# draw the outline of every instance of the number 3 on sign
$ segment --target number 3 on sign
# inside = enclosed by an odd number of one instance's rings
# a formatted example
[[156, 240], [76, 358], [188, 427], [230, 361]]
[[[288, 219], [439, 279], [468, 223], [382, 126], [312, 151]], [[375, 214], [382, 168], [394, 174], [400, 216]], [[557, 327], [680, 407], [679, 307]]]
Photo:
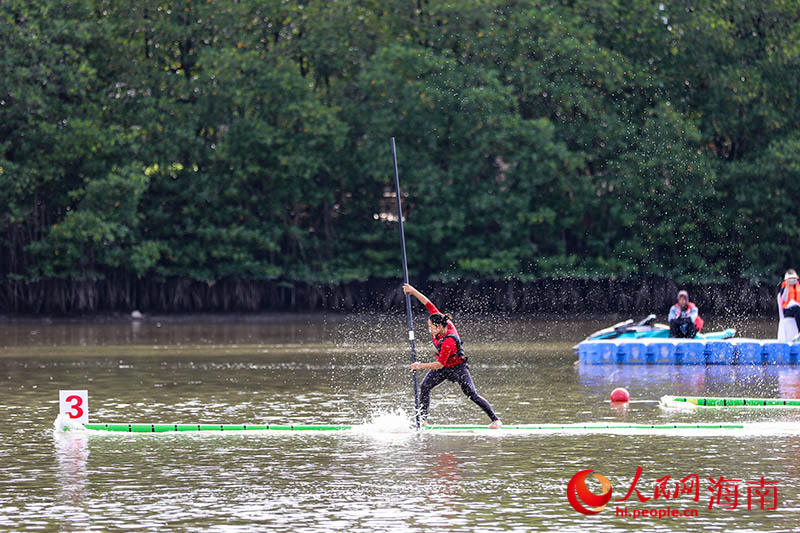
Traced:
[[88, 423], [88, 390], [61, 390], [59, 393], [59, 415], [65, 415], [71, 421], [83, 424]]

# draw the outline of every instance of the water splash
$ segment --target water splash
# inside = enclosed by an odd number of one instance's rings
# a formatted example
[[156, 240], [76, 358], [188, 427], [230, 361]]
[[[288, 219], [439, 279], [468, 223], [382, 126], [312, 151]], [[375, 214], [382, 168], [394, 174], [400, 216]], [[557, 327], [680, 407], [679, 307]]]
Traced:
[[382, 410], [371, 414], [369, 419], [366, 423], [353, 426], [352, 431], [373, 436], [390, 435], [407, 435], [414, 434], [413, 423], [412, 419], [401, 408], [397, 408], [390, 410]]
[[67, 415], [59, 414], [53, 422], [54, 430], [56, 434], [71, 432], [76, 431], [84, 431], [84, 427], [83, 424], [78, 423], [70, 419]]

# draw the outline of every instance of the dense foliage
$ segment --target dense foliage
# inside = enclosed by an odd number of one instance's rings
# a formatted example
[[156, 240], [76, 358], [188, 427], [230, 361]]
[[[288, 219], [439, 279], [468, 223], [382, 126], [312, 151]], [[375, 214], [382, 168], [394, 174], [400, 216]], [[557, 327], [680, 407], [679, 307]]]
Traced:
[[251, 0], [0, 0], [0, 282], [32, 282], [51, 279], [273, 280], [335, 283], [398, 276], [399, 262], [389, 137], [397, 137], [411, 272], [421, 279], [631, 278], [654, 275], [695, 282], [739, 278], [769, 280], [788, 266], [800, 266], [797, 185], [800, 175], [800, 0], [603, 1]]

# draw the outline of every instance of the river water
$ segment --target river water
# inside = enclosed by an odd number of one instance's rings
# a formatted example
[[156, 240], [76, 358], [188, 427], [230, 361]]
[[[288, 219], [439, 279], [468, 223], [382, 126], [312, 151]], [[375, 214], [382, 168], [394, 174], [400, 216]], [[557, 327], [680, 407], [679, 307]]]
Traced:
[[[0, 405], [5, 415], [0, 428], [0, 530], [88, 531], [121, 529], [231, 531], [426, 531], [442, 528], [463, 531], [596, 531], [793, 530], [800, 528], [800, 410], [666, 411], [655, 402], [664, 394], [800, 397], [800, 376], [796, 367], [579, 366], [571, 346], [606, 321], [548, 322], [500, 317], [469, 317], [458, 322], [478, 390], [491, 402], [506, 424], [629, 423], [654, 424], [691, 423], [744, 424], [743, 430], [654, 430], [630, 433], [534, 431], [415, 432], [407, 429], [413, 409], [404, 316], [326, 316], [198, 317], [138, 322], [0, 322]], [[92, 422], [122, 422], [290, 424], [354, 424], [354, 431], [324, 432], [121, 434], [53, 431], [60, 389], [88, 389]], [[576, 512], [567, 500], [567, 484], [578, 471], [591, 468], [611, 481], [613, 501], [593, 517]], [[438, 424], [487, 424], [489, 419], [448, 382], [432, 391], [431, 422]], [[634, 401], [624, 408], [608, 404], [608, 394], [616, 386], [628, 387]], [[737, 326], [751, 336], [772, 336], [775, 324], [745, 321]], [[423, 319], [416, 320], [420, 360], [432, 360]], [[696, 493], [675, 491], [691, 475], [697, 475]], [[695, 516], [632, 517], [668, 509]], [[654, 499], [655, 487], [667, 475], [669, 491]], [[631, 495], [623, 501], [630, 488], [639, 466], [642, 471]], [[602, 492], [590, 476], [589, 491]], [[707, 328], [730, 326], [711, 320]]]

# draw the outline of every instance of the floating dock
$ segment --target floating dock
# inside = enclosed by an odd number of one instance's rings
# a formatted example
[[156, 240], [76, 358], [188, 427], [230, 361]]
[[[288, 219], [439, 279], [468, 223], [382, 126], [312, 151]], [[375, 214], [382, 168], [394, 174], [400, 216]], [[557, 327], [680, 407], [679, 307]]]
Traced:
[[786, 365], [797, 364], [800, 357], [800, 343], [789, 343], [775, 340], [749, 339], [744, 338], [719, 340], [709, 339], [698, 340], [690, 339], [639, 338], [641, 339], [618, 339], [583, 341], [577, 347], [580, 364], [642, 364], [695, 365]]
[[703, 407], [720, 408], [724, 407], [735, 408], [800, 408], [800, 399], [762, 398], [722, 397], [668, 396], [663, 396], [660, 401], [661, 405], [668, 407]]

